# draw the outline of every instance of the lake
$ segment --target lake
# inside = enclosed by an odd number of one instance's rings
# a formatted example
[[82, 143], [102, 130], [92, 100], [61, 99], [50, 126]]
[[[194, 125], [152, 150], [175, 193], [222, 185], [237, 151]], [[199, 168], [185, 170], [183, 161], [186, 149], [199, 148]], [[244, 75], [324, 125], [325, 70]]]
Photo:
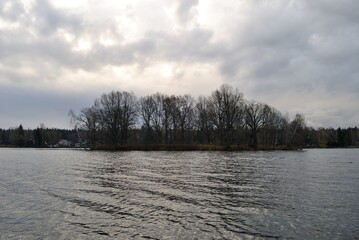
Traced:
[[359, 239], [359, 149], [313, 149], [300, 151], [242, 152], [103, 152], [63, 149], [0, 149], [0, 239], [184, 239]]

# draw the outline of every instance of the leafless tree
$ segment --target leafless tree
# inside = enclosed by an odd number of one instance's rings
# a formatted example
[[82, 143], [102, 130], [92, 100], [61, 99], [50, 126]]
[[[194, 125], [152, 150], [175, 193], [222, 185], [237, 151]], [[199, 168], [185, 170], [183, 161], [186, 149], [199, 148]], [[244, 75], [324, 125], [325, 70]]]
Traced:
[[132, 93], [126, 92], [113, 91], [107, 94], [103, 94], [99, 100], [99, 114], [102, 125], [105, 129], [110, 137], [111, 143], [113, 147], [117, 148], [119, 144], [126, 144], [128, 139], [130, 136], [129, 130], [136, 125], [137, 115], [137, 101], [135, 95], [131, 92]]
[[210, 143], [211, 141], [211, 131], [213, 130], [213, 126], [211, 123], [210, 118], [209, 105], [209, 101], [207, 97], [201, 96], [200, 96], [197, 101], [196, 108], [195, 107], [196, 113], [196, 120], [197, 124], [196, 124], [201, 144], [202, 143]]
[[[116, 91], [104, 94], [98, 99], [92, 107], [82, 109], [78, 116], [73, 113], [73, 118], [78, 127], [87, 131], [93, 143], [99, 142], [112, 145], [115, 149], [120, 145], [128, 144], [129, 140], [134, 144], [145, 143], [161, 144], [190, 143], [207, 143], [222, 144], [227, 147], [244, 142], [255, 148], [259, 144], [280, 144], [284, 143], [291, 144], [297, 143], [305, 127], [304, 116], [298, 114], [291, 123], [276, 109], [265, 104], [252, 101], [248, 102], [244, 100], [243, 95], [238, 89], [228, 85], [223, 85], [207, 97], [199, 97], [196, 102], [190, 95], [166, 95], [158, 93], [143, 97], [138, 101], [133, 93]], [[136, 138], [132, 137], [136, 132]]]
[[153, 141], [153, 143], [160, 143], [167, 142], [170, 126], [170, 100], [168, 96], [158, 93], [151, 95], [147, 96], [140, 99], [140, 115], [143, 122], [143, 126], [145, 129], [147, 135], [153, 135], [153, 139], [151, 139], [151, 136], [147, 136], [146, 141]]
[[305, 118], [303, 114], [297, 113], [295, 117], [288, 125], [288, 141], [287, 145], [290, 147], [294, 146], [297, 147], [302, 148], [305, 142], [305, 140], [303, 134], [303, 132], [306, 127]]
[[120, 118], [121, 143], [122, 144], [127, 144], [128, 139], [131, 135], [130, 130], [131, 132], [132, 128], [136, 126], [138, 114], [138, 105], [136, 96], [131, 92], [131, 93], [127, 92], [123, 92], [122, 94], [123, 98], [122, 103], [123, 101], [122, 108], [122, 115]]
[[173, 116], [177, 121], [178, 127], [180, 131], [180, 141], [181, 143], [185, 143], [185, 137], [186, 133], [189, 133], [193, 128], [195, 124], [195, 114], [194, 110], [195, 100], [189, 95], [182, 95], [184, 96], [179, 96], [174, 98], [173, 101], [174, 101], [173, 108], [174, 115]]
[[155, 117], [155, 114], [157, 107], [156, 103], [153, 97], [154, 96], [148, 96], [144, 97], [141, 97], [139, 102], [140, 108], [140, 115], [143, 122], [143, 126], [145, 133], [145, 139], [146, 143], [152, 141], [153, 139], [154, 126], [153, 121]]
[[245, 122], [246, 126], [249, 130], [250, 134], [250, 144], [253, 148], [257, 148], [258, 141], [257, 140], [257, 135], [260, 129], [265, 125], [267, 120], [268, 120], [268, 115], [270, 112], [270, 108], [268, 105], [260, 103], [253, 101], [251, 101], [246, 103], [245, 110]]
[[263, 116], [267, 119], [264, 120], [263, 129], [263, 139], [264, 139], [263, 143], [267, 145], [269, 144], [274, 145], [276, 145], [282, 142], [280, 134], [283, 134], [286, 122], [284, 117], [283, 116], [280, 111], [279, 111], [273, 107], [269, 107], [268, 112]]
[[243, 113], [243, 105], [244, 101], [243, 98], [243, 94], [239, 92], [239, 90], [232, 87], [228, 85], [222, 85], [219, 89], [213, 92], [210, 98], [209, 103], [209, 111], [212, 122], [219, 134], [220, 134], [222, 143], [229, 145], [233, 140], [235, 131], [234, 130], [236, 123], [242, 121]]
[[100, 127], [99, 110], [97, 105], [96, 101], [94, 106], [88, 108], [84, 108], [81, 110], [79, 115], [75, 115], [74, 111], [70, 110], [69, 115], [72, 119], [70, 120], [76, 131], [79, 139], [80, 141], [83, 140], [80, 135], [80, 133], [79, 129], [85, 130], [88, 134], [88, 139], [93, 148], [94, 146], [95, 148], [98, 134]]

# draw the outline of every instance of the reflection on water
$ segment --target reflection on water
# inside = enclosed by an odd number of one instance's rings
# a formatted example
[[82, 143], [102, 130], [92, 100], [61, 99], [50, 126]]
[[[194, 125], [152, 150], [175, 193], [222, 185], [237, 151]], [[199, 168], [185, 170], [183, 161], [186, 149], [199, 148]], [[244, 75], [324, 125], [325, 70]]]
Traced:
[[87, 238], [98, 239], [125, 238], [140, 239], [229, 239], [263, 238], [267, 239], [284, 238], [305, 239], [322, 238], [350, 239], [359, 237], [358, 225], [359, 197], [358, 155], [359, 150], [310, 150], [294, 152], [142, 152], [93, 152], [69, 150], [30, 150], [0, 149], [0, 227], [1, 239], [17, 238], [36, 239], [43, 238], [56, 239]]

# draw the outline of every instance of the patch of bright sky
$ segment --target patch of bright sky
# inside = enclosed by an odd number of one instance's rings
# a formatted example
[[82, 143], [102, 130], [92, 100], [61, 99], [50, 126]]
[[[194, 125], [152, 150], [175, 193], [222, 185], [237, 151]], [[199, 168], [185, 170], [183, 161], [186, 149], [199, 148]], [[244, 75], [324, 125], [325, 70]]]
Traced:
[[203, 28], [212, 30], [214, 33], [214, 41], [222, 41], [231, 40], [232, 34], [238, 32], [233, 29], [238, 29], [246, 19], [246, 1], [224, 1], [208, 0], [206, 1], [200, 1], [197, 7], [199, 14], [197, 18], [198, 20], [198, 24]]
[[[84, 1], [78, 0], [74, 1], [52, 0], [55, 6], [61, 8], [65, 8], [78, 14], [79, 12], [83, 16], [90, 25], [98, 24], [102, 26], [111, 24], [115, 25], [115, 29], [110, 29], [121, 35], [121, 39], [122, 43], [128, 43], [136, 41], [141, 38], [145, 37], [150, 32], [165, 32], [168, 34], [173, 34], [181, 30], [183, 26], [177, 21], [176, 14], [176, 5], [174, 1], [162, 0], [149, 0], [145, 1], [139, 0], [127, 0], [115, 1], [111, 0], [103, 1], [91, 1], [91, 5]], [[117, 39], [111, 38], [111, 44], [116, 44]]]
[[0, 20], [0, 30], [14, 30], [18, 28], [19, 28], [20, 24], [17, 22], [13, 23], [15, 22], [11, 22], [5, 21], [1, 19]]
[[92, 48], [92, 41], [88, 38], [89, 39], [83, 38], [79, 38], [76, 42], [75, 46], [71, 49], [74, 51], [81, 51], [86, 52], [91, 50]]
[[52, 0], [53, 5], [59, 8], [71, 8], [84, 7], [87, 3], [89, 1], [85, 0]]
[[64, 38], [62, 39], [69, 43], [72, 43], [74, 41], [75, 37], [73, 34], [68, 31], [64, 29], [59, 29], [57, 32], [57, 33], [59, 36], [59, 37]]
[[2, 11], [6, 13], [9, 12], [10, 8], [11, 10], [12, 4], [10, 1], [9, 1], [5, 2], [5, 3], [2, 10], [4, 10]]

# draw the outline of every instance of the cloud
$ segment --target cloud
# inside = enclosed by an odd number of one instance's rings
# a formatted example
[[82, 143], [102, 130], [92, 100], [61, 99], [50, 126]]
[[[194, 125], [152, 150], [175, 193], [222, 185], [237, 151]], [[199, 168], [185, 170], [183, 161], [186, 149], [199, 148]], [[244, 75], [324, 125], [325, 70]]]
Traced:
[[179, 19], [182, 23], [186, 23], [191, 20], [195, 15], [195, 13], [194, 8], [199, 4], [199, 0], [183, 0], [177, 2], [178, 4], [177, 11], [177, 15]]
[[[132, 90], [141, 94], [158, 91], [167, 91], [178, 93], [208, 94], [222, 83], [229, 83], [238, 87], [248, 98], [270, 103], [285, 112], [293, 114], [297, 111], [307, 114], [307, 120], [317, 126], [359, 124], [359, 117], [349, 112], [359, 112], [357, 105], [359, 88], [359, 4], [356, 0], [332, 1], [325, 0], [311, 1], [292, 1], [278, 0], [274, 1], [158, 0], [143, 1], [137, 0], [109, 1], [41, 1], [15, 0], [0, 2], [0, 94], [4, 94], [5, 88], [19, 89], [31, 99], [36, 98], [31, 91], [59, 92], [58, 99], [59, 103], [68, 98], [65, 92], [73, 89], [84, 98], [87, 92], [99, 94], [113, 89]], [[18, 106], [17, 97], [7, 94], [9, 100]]]
[[66, 13], [65, 11], [62, 11], [55, 8], [47, 1], [36, 1], [32, 8], [32, 15], [34, 23], [34, 28], [41, 34], [45, 36], [50, 35], [54, 33], [60, 28], [64, 28], [72, 30], [78, 30], [83, 27], [81, 18], [73, 14]]
[[0, 103], [0, 108], [2, 112], [2, 116], [0, 120], [0, 128], [16, 127], [23, 123], [24, 128], [33, 128], [39, 126], [42, 122], [48, 127], [69, 128], [69, 122], [68, 113], [70, 109], [80, 109], [84, 106], [92, 104], [95, 94], [87, 93], [88, 94], [80, 93], [75, 93], [71, 91], [64, 92], [60, 91], [55, 91], [47, 89], [31, 89], [31, 91], [24, 87], [1, 86]]

